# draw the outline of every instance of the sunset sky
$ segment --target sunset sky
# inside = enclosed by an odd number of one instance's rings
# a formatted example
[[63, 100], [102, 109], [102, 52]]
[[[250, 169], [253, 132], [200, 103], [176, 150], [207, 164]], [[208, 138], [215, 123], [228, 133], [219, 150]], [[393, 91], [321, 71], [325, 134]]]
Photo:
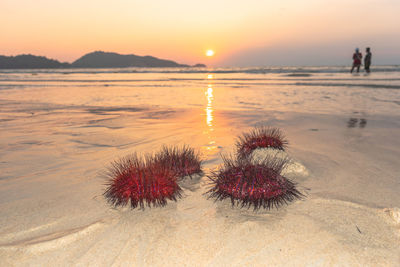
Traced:
[[[371, 47], [375, 64], [400, 64], [400, 0], [283, 0], [279, 1], [265, 0], [250, 0], [246, 1], [228, 0], [205, 0], [201, 1], [179, 0], [160, 1], [126, 0], [0, 0], [0, 34], [1, 38], [0, 55], [13, 55], [28, 53], [45, 56], [63, 61], [71, 62], [86, 53], [98, 50], [127, 54], [150, 55], [189, 64], [202, 63], [213, 66], [257, 66], [280, 65], [347, 65], [351, 63], [351, 56], [355, 47], [359, 47], [363, 53], [367, 45]], [[215, 51], [214, 57], [206, 57], [205, 53], [209, 48]]]

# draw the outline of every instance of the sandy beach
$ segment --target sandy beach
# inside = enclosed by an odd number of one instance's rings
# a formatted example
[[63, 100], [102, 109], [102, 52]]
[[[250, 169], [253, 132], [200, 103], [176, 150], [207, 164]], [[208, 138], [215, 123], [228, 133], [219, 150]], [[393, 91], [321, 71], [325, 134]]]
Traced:
[[[135, 72], [112, 70], [4, 71], [0, 72], [0, 266], [400, 266], [400, 256], [400, 71], [382, 72], [356, 76], [338, 71], [289, 71], [270, 73], [252, 71], [222, 72]], [[234, 151], [236, 137], [258, 125], [279, 127], [289, 140], [288, 155], [306, 168], [288, 175], [306, 197], [276, 209], [255, 211], [232, 206], [229, 200], [215, 202], [205, 195], [209, 187], [208, 174], [222, 163], [220, 154]], [[202, 152], [204, 174], [182, 182], [183, 198], [162, 208], [135, 209], [111, 207], [103, 196], [106, 180], [103, 174], [112, 161], [134, 152], [142, 153], [155, 152], [163, 145], [187, 144]]]

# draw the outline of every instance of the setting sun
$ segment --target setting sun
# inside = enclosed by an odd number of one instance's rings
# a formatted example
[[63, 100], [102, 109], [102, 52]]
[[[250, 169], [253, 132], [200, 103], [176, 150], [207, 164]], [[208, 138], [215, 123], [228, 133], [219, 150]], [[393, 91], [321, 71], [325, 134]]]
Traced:
[[212, 50], [207, 50], [206, 52], [206, 56], [210, 57], [214, 55], [214, 51]]

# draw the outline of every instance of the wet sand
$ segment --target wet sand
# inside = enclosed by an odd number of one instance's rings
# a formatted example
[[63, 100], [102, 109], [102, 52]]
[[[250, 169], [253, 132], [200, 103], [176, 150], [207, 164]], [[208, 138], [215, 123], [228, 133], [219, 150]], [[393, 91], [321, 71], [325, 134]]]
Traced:
[[[233, 85], [223, 85], [205, 80], [202, 86], [164, 82], [173, 89], [161, 91], [160, 86], [150, 88], [148, 92], [122, 87], [35, 87], [1, 90], [0, 95], [1, 112], [0, 165], [0, 263], [5, 266], [49, 265], [108, 266], [264, 266], [268, 265], [289, 266], [315, 265], [396, 266], [400, 261], [400, 185], [399, 181], [400, 133], [399, 113], [394, 102], [380, 102], [374, 106], [354, 89], [352, 95], [339, 86], [326, 93], [326, 88], [313, 87], [312, 96], [299, 89], [296, 97], [289, 88], [264, 86], [259, 89], [234, 89]], [[220, 153], [228, 153], [234, 150], [235, 137], [256, 125], [268, 125], [281, 128], [289, 141], [288, 155], [304, 166], [304, 170], [287, 174], [307, 197], [278, 209], [254, 211], [231, 206], [230, 200], [215, 202], [204, 195], [208, 188], [207, 174], [221, 163]], [[162, 208], [147, 208], [143, 211], [110, 207], [102, 195], [105, 189], [104, 171], [111, 161], [135, 151], [141, 153], [156, 151], [163, 145], [189, 144], [202, 152], [205, 174], [186, 181], [181, 185], [184, 190], [183, 198]], [[330, 95], [329, 103], [317, 105], [313, 97]], [[396, 99], [398, 92], [391, 91], [387, 95], [381, 92], [380, 98]], [[264, 87], [270, 96], [256, 97]], [[305, 102], [301, 104], [290, 104], [294, 98]], [[354, 104], [344, 107], [340, 101]]]

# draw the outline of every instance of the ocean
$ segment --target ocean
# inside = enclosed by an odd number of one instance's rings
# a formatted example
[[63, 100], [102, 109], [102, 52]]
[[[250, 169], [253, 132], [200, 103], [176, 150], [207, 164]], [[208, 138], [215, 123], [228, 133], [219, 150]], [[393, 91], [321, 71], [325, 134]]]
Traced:
[[[235, 109], [304, 110], [311, 112], [343, 113], [369, 106], [374, 106], [376, 112], [390, 113], [398, 111], [400, 82], [400, 66], [374, 66], [373, 71], [369, 76], [362, 72], [358, 74], [349, 74], [349, 67], [278, 67], [197, 69], [193, 68], [173, 69], [154, 68], [150, 69], [127, 68], [119, 69], [59, 69], [17, 70], [0, 70], [0, 90], [2, 99], [6, 100], [14, 94], [22, 93], [29, 98], [28, 102], [68, 103], [75, 105], [84, 103], [89, 105], [100, 106], [105, 105], [117, 108], [142, 105], [157, 105], [176, 108], [186, 108], [204, 105], [206, 98], [197, 96], [212, 90], [213, 94], [218, 95], [224, 93], [224, 97], [216, 97], [213, 104], [221, 110], [228, 109]], [[75, 91], [76, 94], [65, 97], [65, 93]], [[58, 97], [47, 99], [46, 91], [49, 97], [57, 93]], [[85, 92], [96, 90], [96, 94], [89, 94]], [[101, 96], [106, 97], [99, 102]], [[178, 101], [172, 101], [171, 97]]]
[[[263, 124], [272, 125], [286, 114], [324, 114], [341, 116], [347, 119], [368, 119], [372, 116], [400, 116], [400, 66], [374, 66], [372, 73], [349, 74], [349, 67], [276, 67], [196, 69], [191, 68], [171, 69], [154, 68], [150, 69], [134, 68], [112, 69], [64, 69], [0, 70], [1, 129], [8, 134], [10, 140], [3, 137], [3, 154], [16, 145], [29, 147], [37, 143], [51, 143], [51, 136], [58, 135], [64, 136], [69, 144], [92, 146], [102, 149], [117, 148], [130, 151], [135, 148], [143, 152], [165, 143], [190, 143], [212, 156], [211, 160], [216, 159], [228, 144], [224, 141], [218, 142], [205, 133], [225, 135], [228, 130], [236, 133], [253, 126]], [[12, 132], [29, 127], [29, 134], [18, 135]], [[35, 141], [35, 134], [40, 131], [40, 141]], [[83, 133], [75, 134], [76, 129], [84, 129]], [[94, 135], [99, 137], [95, 141], [91, 141]], [[128, 128], [132, 133], [127, 134]]]

